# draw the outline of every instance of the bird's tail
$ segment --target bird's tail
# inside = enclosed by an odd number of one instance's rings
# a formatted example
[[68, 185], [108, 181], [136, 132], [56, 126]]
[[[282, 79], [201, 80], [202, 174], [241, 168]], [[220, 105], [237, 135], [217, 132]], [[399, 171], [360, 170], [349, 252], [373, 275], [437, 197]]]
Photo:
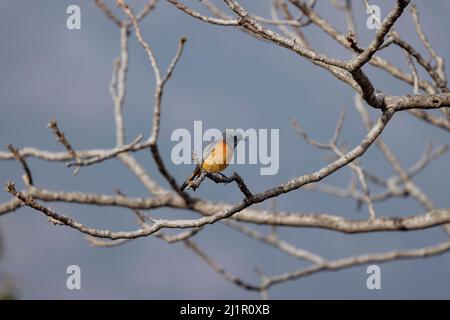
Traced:
[[186, 180], [180, 187], [180, 190], [183, 191], [190, 183], [190, 182], [194, 181], [196, 177], [197, 177], [201, 174], [201, 170], [199, 166], [197, 166], [194, 171]]

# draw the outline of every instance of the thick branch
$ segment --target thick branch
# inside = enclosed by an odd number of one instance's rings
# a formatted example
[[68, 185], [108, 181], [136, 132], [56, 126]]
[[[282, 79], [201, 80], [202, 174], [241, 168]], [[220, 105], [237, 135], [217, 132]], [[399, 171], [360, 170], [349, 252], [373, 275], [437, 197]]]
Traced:
[[395, 6], [385, 19], [378, 30], [374, 39], [367, 48], [356, 57], [350, 64], [350, 70], [353, 72], [359, 69], [372, 58], [372, 57], [378, 50], [383, 43], [385, 37], [397, 20], [402, 14], [407, 5], [409, 4], [410, 0], [397, 0]]

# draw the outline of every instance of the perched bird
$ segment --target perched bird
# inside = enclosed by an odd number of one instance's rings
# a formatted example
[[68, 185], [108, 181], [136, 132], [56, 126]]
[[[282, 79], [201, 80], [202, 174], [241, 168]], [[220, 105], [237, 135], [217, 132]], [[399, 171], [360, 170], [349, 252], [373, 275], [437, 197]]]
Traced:
[[244, 139], [244, 136], [242, 132], [238, 130], [227, 130], [222, 133], [222, 138], [218, 140], [211, 142], [204, 150], [201, 163], [197, 165], [194, 171], [181, 186], [180, 189], [182, 191], [189, 186], [201, 175], [202, 171], [210, 173], [219, 173], [226, 169], [233, 156], [235, 148], [240, 141]]

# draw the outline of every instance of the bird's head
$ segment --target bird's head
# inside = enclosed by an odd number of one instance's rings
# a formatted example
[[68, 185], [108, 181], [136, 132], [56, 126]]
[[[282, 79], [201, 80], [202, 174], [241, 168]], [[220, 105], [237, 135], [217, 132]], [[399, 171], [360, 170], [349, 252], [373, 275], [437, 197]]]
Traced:
[[240, 129], [234, 130], [236, 129], [227, 129], [223, 134], [223, 136], [227, 144], [232, 145], [234, 149], [241, 140], [245, 140], [245, 136], [243, 131]]

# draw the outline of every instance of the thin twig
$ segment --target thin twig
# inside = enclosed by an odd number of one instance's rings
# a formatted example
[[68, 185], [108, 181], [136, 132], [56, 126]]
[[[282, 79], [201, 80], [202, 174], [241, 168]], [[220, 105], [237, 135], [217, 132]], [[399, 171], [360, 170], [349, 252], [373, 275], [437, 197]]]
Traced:
[[377, 254], [368, 254], [360, 255], [334, 260], [327, 261], [321, 264], [316, 264], [290, 272], [270, 277], [262, 288], [267, 289], [276, 284], [277, 284], [307, 276], [322, 271], [330, 271], [339, 270], [355, 266], [373, 263], [382, 263], [395, 260], [404, 259], [411, 259], [437, 255], [442, 254], [450, 250], [450, 242], [444, 242], [432, 246], [414, 249], [393, 251]]
[[420, 94], [419, 89], [419, 79], [416, 67], [415, 66], [410, 54], [405, 50], [405, 55], [407, 59], [408, 65], [409, 65], [412, 72], [414, 81], [413, 84], [413, 94], [417, 95]]
[[192, 202], [188, 194], [180, 190], [178, 184], [173, 176], [170, 174], [165, 165], [160, 154], [157, 142], [160, 127], [161, 107], [161, 101], [165, 84], [170, 78], [176, 65], [180, 58], [186, 41], [186, 37], [181, 37], [175, 56], [168, 68], [166, 76], [162, 78], [160, 70], [153, 51], [148, 43], [143, 38], [139, 23], [133, 13], [132, 9], [126, 4], [124, 0], [117, 0], [118, 5], [122, 8], [131, 20], [134, 26], [136, 39], [146, 52], [156, 79], [156, 86], [154, 96], [153, 119], [152, 118], [153, 123], [150, 136], [148, 140], [150, 144], [150, 150], [160, 172], [169, 183], [174, 190], [187, 202]]
[[105, 161], [106, 160], [113, 158], [122, 153], [127, 153], [125, 152], [133, 151], [137, 145], [141, 142], [143, 136], [141, 133], [139, 136], [134, 139], [131, 143], [117, 147], [106, 153], [101, 156], [93, 157], [86, 160], [81, 160], [81, 159], [77, 162], [70, 162], [66, 165], [69, 167], [74, 166], [87, 166]]
[[230, 177], [227, 177], [219, 174], [207, 173], [207, 177], [213, 181], [217, 183], [223, 183], [227, 184], [232, 182], [235, 181], [239, 188], [246, 198], [246, 199], [250, 199], [254, 196], [253, 195], [249, 190], [242, 178], [238, 173], [234, 172], [233, 173]]
[[[240, 205], [246, 208], [235, 214], [236, 205], [197, 200], [191, 209], [202, 214], [203, 218], [188, 220], [156, 220], [157, 226], [153, 225], [151, 230], [139, 230], [133, 233], [129, 232], [101, 233], [96, 237], [115, 238], [133, 238], [144, 237], [154, 233], [163, 228], [195, 228], [227, 218], [231, 218], [243, 222], [248, 222], [260, 225], [319, 228], [348, 233], [360, 233], [386, 231], [401, 231], [425, 229], [444, 224], [450, 222], [450, 208], [433, 210], [426, 213], [399, 218], [393, 214], [389, 217], [378, 217], [374, 220], [358, 220], [346, 219], [341, 216], [321, 213], [299, 212], [272, 212], [247, 208], [254, 199], [247, 202]], [[151, 209], [165, 207], [169, 207], [181, 209], [187, 209], [186, 204], [177, 197], [166, 195], [144, 199], [138, 198], [131, 199], [125, 197], [76, 192], [50, 191], [36, 188], [32, 186], [20, 194], [22, 199], [29, 198], [50, 202], [54, 201], [107, 206], [114, 206], [135, 209]], [[28, 205], [45, 214], [40, 205], [36, 207], [29, 205], [25, 200], [24, 205]], [[13, 195], [18, 198], [16, 190]], [[13, 183], [8, 183], [8, 187]]]
[[444, 89], [446, 86], [445, 63], [443, 58], [438, 55], [431, 45], [423, 30], [420, 20], [419, 14], [415, 5], [412, 5], [410, 9], [413, 20], [415, 24], [416, 30], [422, 42], [430, 54], [436, 61], [437, 64], [436, 69], [442, 81], [443, 81], [441, 89]]
[[8, 144], [7, 147], [16, 159], [22, 166], [23, 169], [25, 173], [26, 181], [28, 185], [33, 185], [33, 180], [32, 176], [31, 171], [26, 161], [19, 151], [12, 146], [12, 144]]
[[[52, 119], [47, 126], [52, 129], [56, 137], [58, 142], [62, 144], [66, 149], [71, 158], [75, 160], [78, 163], [82, 162], [80, 158], [77, 154], [69, 142], [66, 138], [63, 132], [61, 132], [56, 121]], [[80, 167], [78, 165], [72, 174], [76, 175], [78, 172]]]
[[112, 21], [120, 28], [122, 24], [122, 22], [111, 10], [103, 1], [104, 0], [94, 0], [94, 3], [107, 17], [109, 19]]
[[222, 276], [227, 280], [245, 289], [250, 290], [254, 290], [259, 291], [259, 287], [255, 285], [246, 282], [242, 280], [238, 277], [228, 272], [220, 265], [206, 254], [203, 250], [201, 250], [197, 244], [190, 240], [185, 240], [184, 242], [187, 248], [191, 249], [194, 253], [207, 263], [214, 271], [218, 273]]

